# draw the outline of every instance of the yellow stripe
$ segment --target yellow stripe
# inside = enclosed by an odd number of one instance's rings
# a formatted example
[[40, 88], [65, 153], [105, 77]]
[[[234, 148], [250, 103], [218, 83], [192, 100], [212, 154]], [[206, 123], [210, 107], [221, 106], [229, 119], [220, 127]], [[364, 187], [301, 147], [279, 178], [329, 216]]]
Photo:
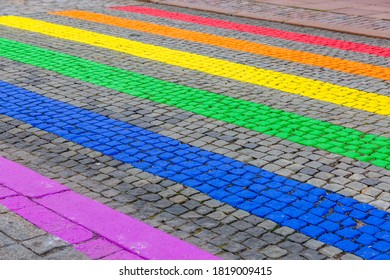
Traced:
[[266, 87], [319, 100], [383, 115], [390, 116], [390, 98], [382, 95], [362, 91], [302, 77], [254, 67], [205, 56], [152, 45], [98, 33], [32, 19], [14, 16], [4, 16], [0, 18], [0, 24], [7, 26], [60, 38], [104, 48], [128, 54], [135, 56], [206, 73]]
[[381, 79], [390, 81], [390, 68], [367, 64], [359, 62], [346, 60], [297, 50], [291, 50], [284, 48], [266, 45], [258, 43], [205, 33], [188, 30], [135, 20], [121, 18], [119, 17], [78, 10], [72, 10], [68, 11], [52, 12], [50, 14], [58, 15], [90, 21], [128, 29], [135, 30], [172, 38], [190, 41], [244, 52], [281, 59], [298, 63], [326, 68], [355, 75], [359, 75]]

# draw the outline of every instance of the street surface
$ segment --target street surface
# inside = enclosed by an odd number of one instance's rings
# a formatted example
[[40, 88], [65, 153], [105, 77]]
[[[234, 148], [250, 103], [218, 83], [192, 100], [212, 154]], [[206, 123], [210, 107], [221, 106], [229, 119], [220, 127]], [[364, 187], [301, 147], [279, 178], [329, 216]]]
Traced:
[[[385, 30], [376, 38], [229, 15], [141, 1], [95, 1], [12, 0], [0, 5], [0, 259], [343, 259], [390, 259], [390, 44]], [[381, 16], [380, 24], [387, 24], [386, 16]]]

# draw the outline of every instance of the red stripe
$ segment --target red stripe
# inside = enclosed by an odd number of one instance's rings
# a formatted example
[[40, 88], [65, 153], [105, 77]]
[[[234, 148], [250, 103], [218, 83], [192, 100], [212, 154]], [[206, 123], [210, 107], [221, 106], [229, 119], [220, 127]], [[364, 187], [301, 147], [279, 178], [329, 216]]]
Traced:
[[113, 9], [129, 12], [171, 19], [203, 25], [227, 29], [243, 32], [272, 37], [309, 44], [324, 46], [344, 50], [369, 54], [386, 57], [390, 57], [390, 48], [381, 47], [347, 41], [328, 38], [292, 32], [284, 31], [281, 30], [231, 22], [217, 19], [212, 19], [204, 17], [174, 12], [170, 12], [151, 8], [135, 6], [126, 6], [122, 7], [110, 7]]

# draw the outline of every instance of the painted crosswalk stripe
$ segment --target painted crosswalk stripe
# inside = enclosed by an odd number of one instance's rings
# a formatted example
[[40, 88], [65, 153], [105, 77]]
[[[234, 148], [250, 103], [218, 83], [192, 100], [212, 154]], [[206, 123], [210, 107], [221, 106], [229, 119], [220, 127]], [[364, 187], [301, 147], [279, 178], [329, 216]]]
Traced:
[[229, 21], [187, 14], [176, 12], [171, 12], [163, 10], [146, 7], [134, 6], [125, 6], [119, 7], [111, 7], [110, 8], [122, 11], [142, 14], [187, 22], [208, 26], [232, 30], [265, 36], [300, 42], [307, 44], [310, 44], [329, 47], [344, 50], [369, 54], [386, 57], [390, 57], [390, 48], [376, 46], [337, 39], [328, 38], [319, 36], [286, 31], [277, 29], [238, 23]]
[[[165, 259], [202, 260], [218, 258], [194, 246], [165, 233], [111, 208], [75, 192], [64, 186], [29, 169], [4, 158], [0, 156], [0, 184], [13, 193], [6, 196], [0, 196], [0, 205], [3, 205], [45, 231], [50, 233], [73, 245], [75, 249], [84, 253], [93, 259], [121, 259], [132, 260], [155, 259], [161, 260]], [[22, 94], [22, 90], [0, 82], [0, 87], [4, 86]], [[0, 94], [4, 93], [3, 89]]]
[[[109, 118], [96, 113], [54, 100], [0, 81], [0, 113], [32, 125], [38, 128], [62, 137], [68, 140], [100, 152], [144, 171], [185, 185], [207, 194], [211, 197], [258, 216], [267, 218], [284, 226], [288, 226], [311, 237], [367, 259], [380, 258], [387, 258], [390, 250], [390, 213], [379, 210], [372, 206], [313, 186], [283, 177], [254, 166], [245, 164], [225, 156], [204, 150], [132, 125], [127, 123]], [[48, 202], [51, 207], [57, 207], [52, 203]], [[46, 205], [43, 197], [43, 205]]]
[[0, 20], [1, 25], [38, 33], [62, 39], [73, 41], [116, 51], [139, 57], [185, 68], [239, 81], [262, 86], [331, 103], [387, 116], [390, 116], [390, 97], [386, 96], [345, 87], [321, 81], [314, 80], [302, 77], [245, 65], [224, 60], [148, 44], [75, 28], [17, 16], [2, 16]]
[[337, 58], [306, 52], [273, 46], [242, 40], [193, 31], [135, 20], [121, 18], [119, 17], [79, 10], [71, 10], [67, 11], [51, 12], [50, 14], [79, 19], [139, 31], [167, 37], [201, 43], [244, 52], [281, 59], [298, 63], [325, 68], [342, 72], [376, 78], [390, 81], [390, 68], [373, 65]]
[[310, 146], [355, 159], [388, 169], [390, 169], [390, 139], [372, 134], [366, 134], [360, 131], [309, 118], [256, 103], [225, 96], [202, 90], [192, 88], [142, 75], [91, 61], [17, 42], [0, 38], [0, 55], [9, 59], [25, 63], [56, 72], [69, 77], [119, 91], [127, 94], [176, 107], [190, 112], [230, 123], [262, 133], [275, 136], [284, 139], [307, 146]]

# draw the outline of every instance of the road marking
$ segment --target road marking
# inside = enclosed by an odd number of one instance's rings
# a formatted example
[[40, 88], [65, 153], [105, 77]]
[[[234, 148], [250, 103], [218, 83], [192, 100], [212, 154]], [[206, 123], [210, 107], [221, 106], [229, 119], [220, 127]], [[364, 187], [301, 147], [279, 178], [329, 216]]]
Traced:
[[162, 36], [216, 46], [233, 50], [245, 52], [294, 62], [307, 65], [320, 67], [356, 75], [371, 77], [390, 81], [390, 68], [373, 65], [337, 58], [295, 50], [291, 50], [284, 48], [266, 45], [258, 43], [204, 33], [150, 23], [142, 21], [128, 19], [85, 11], [75, 10], [66, 11], [52, 12], [50, 14], [69, 17], [118, 27], [125, 28]]
[[285, 31], [277, 29], [244, 24], [222, 20], [176, 12], [170, 12], [163, 10], [146, 7], [134, 6], [122, 7], [110, 7], [113, 9], [129, 12], [171, 19], [203, 25], [249, 33], [283, 39], [285, 40], [301, 42], [307, 44], [317, 45], [340, 49], [355, 52], [377, 55], [377, 56], [390, 57], [390, 48], [382, 47], [371, 45], [347, 41], [300, 33]]
[[75, 28], [17, 16], [4, 16], [0, 18], [0, 24], [6, 26], [42, 34], [62, 39], [69, 40], [116, 51], [143, 58], [202, 72], [209, 74], [266, 87], [331, 103], [387, 116], [390, 116], [390, 97], [358, 90], [320, 81], [310, 79], [302, 77], [254, 67], [228, 61], [153, 45], [143, 43]]
[[[73, 245], [75, 249], [84, 253], [94, 259], [122, 259], [139, 260], [144, 259], [173, 260], [218, 259], [218, 258], [192, 245], [165, 233], [96, 201], [79, 194], [60, 184], [29, 169], [4, 158], [0, 156], [0, 183], [10, 190], [18, 193], [18, 197], [14, 195], [0, 199], [0, 203], [33, 224]], [[0, 82], [1, 87], [5, 86], [8, 90], [15, 90], [14, 94], [23, 94], [25, 91]], [[41, 197], [36, 197], [36, 193], [42, 193]], [[55, 186], [53, 190], [49, 192], [50, 186]], [[100, 236], [95, 239], [94, 234]], [[2, 95], [5, 90], [1, 90]]]

